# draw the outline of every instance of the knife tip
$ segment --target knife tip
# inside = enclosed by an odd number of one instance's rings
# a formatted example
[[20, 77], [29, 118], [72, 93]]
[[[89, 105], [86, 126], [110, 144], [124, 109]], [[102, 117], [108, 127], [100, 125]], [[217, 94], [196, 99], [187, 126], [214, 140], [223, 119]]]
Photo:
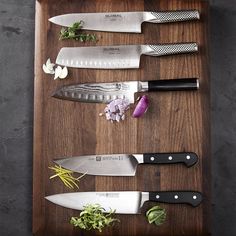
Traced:
[[58, 98], [62, 97], [61, 96], [60, 93], [60, 89], [55, 91], [51, 94], [51, 97]]

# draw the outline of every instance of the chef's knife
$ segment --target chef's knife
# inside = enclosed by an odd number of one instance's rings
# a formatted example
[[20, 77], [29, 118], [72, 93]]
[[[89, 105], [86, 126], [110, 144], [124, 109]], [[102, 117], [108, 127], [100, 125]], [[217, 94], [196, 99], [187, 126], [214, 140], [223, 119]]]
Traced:
[[83, 21], [83, 29], [90, 30], [100, 31], [121, 32], [126, 32], [141, 33], [141, 26], [142, 22], [159, 23], [177, 22], [180, 21], [196, 20], [200, 18], [199, 12], [196, 10], [181, 10], [177, 11], [173, 11], [151, 12], [114, 12], [92, 13], [78, 13], [66, 14], [53, 17], [48, 20], [54, 23], [66, 27], [70, 27], [76, 22]]
[[83, 47], [65, 47], [60, 50], [58, 55], [56, 59], [57, 64], [69, 67], [79, 68], [102, 69], [116, 69], [135, 68], [139, 68], [140, 60], [141, 55], [156, 56], [172, 55], [174, 54], [189, 53], [198, 51], [198, 47], [197, 43], [178, 43], [174, 44], [168, 44], [146, 45], [129, 45], [107, 46]]
[[188, 204], [194, 207], [198, 206], [202, 200], [202, 195], [200, 192], [192, 191], [166, 191], [150, 192], [128, 191], [116, 191], [112, 192], [81, 192], [67, 193], [52, 195], [45, 197], [48, 200], [56, 204], [64, 207], [73, 209], [78, 210], [82, 210], [85, 205], [90, 204], [100, 204], [104, 208], [105, 212], [109, 212], [111, 209], [116, 210], [116, 213], [125, 214], [137, 214], [141, 213], [141, 208], [146, 201], [152, 201], [164, 203], [172, 203], [179, 204], [181, 203]]
[[115, 99], [127, 99], [130, 103], [134, 103], [135, 99], [134, 95], [136, 92], [159, 91], [166, 91], [189, 90], [195, 90], [199, 88], [199, 83], [198, 79], [194, 78], [190, 78], [186, 79], [175, 79], [167, 80], [145, 81], [146, 82], [136, 81], [118, 82], [108, 83], [80, 84], [65, 86], [59, 89], [52, 95], [53, 97], [68, 100], [83, 102], [104, 103], [108, 103]]
[[84, 173], [92, 175], [117, 176], [134, 176], [137, 168], [138, 164], [171, 164], [182, 163], [189, 167], [193, 166], [198, 160], [198, 156], [194, 153], [190, 152], [188, 153], [157, 153], [135, 154], [120, 154], [98, 155], [77, 156], [75, 157], [63, 158], [54, 160], [55, 163], [67, 169], [71, 170], [75, 172]]

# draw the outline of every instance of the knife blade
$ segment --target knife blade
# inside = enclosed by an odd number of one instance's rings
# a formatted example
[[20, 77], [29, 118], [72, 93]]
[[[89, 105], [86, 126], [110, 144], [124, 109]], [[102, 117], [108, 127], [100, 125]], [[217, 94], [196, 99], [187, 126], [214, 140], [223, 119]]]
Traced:
[[156, 153], [134, 154], [117, 154], [95, 155], [77, 156], [73, 157], [56, 159], [54, 162], [64, 168], [71, 170], [75, 172], [84, 173], [91, 175], [118, 176], [133, 176], [135, 175], [138, 164], [171, 164], [182, 163], [189, 167], [193, 166], [198, 160], [198, 156], [194, 153], [190, 152], [180, 153]]
[[121, 32], [126, 32], [141, 33], [141, 26], [142, 22], [159, 23], [177, 22], [180, 21], [196, 20], [200, 19], [200, 13], [196, 10], [186, 10], [182, 11], [181, 10], [177, 11], [173, 11], [151, 12], [114, 12], [92, 13], [78, 13], [66, 14], [53, 17], [49, 19], [50, 22], [66, 27], [72, 26], [75, 22], [82, 21], [83, 23], [83, 29], [90, 30], [100, 31]]
[[177, 43], [175, 44], [168, 44], [146, 45], [123, 45], [111, 46], [77, 47], [65, 47], [60, 50], [57, 56], [56, 61], [57, 64], [64, 66], [76, 68], [105, 69], [116, 69], [135, 68], [139, 68], [141, 55], [154, 56], [160, 56], [187, 53], [198, 52], [198, 47], [197, 43]]
[[160, 91], [195, 90], [199, 89], [199, 83], [198, 79], [194, 78], [190, 78], [184, 79], [161, 80], [151, 81], [129, 81], [125, 82], [103, 83], [94, 83], [80, 84], [65, 86], [55, 91], [52, 96], [56, 98], [62, 99], [82, 102], [101, 103], [108, 103], [115, 99], [127, 99], [130, 103], [134, 103], [135, 99], [134, 94], [137, 92]]
[[202, 193], [195, 191], [164, 191], [150, 192], [128, 191], [112, 191], [110, 192], [78, 192], [58, 194], [48, 196], [44, 197], [51, 202], [58, 205], [68, 208], [78, 210], [82, 210], [85, 205], [90, 204], [99, 204], [103, 207], [105, 212], [109, 212], [111, 209], [116, 210], [116, 213], [123, 214], [141, 214], [141, 208], [146, 201], [151, 201], [165, 203], [188, 204], [194, 207], [198, 206], [202, 200]]

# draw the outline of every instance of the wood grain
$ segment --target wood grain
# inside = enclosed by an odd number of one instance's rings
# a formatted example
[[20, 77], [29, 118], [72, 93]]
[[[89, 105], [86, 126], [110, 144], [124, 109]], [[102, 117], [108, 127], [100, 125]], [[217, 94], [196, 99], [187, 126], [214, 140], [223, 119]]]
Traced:
[[[67, 0], [42, 0], [36, 2], [35, 61], [34, 132], [33, 215], [33, 233], [38, 236], [101, 235], [155, 235], [166, 236], [189, 235], [194, 236], [210, 234], [210, 101], [210, 86], [208, 56], [208, 5], [206, 1], [194, 0], [190, 1], [184, 0], [128, 0], [124, 1], [106, 0]], [[200, 207], [194, 208], [183, 205], [174, 205], [160, 204], [167, 209], [168, 215], [166, 223], [160, 227], [148, 224], [144, 216], [146, 208], [156, 204], [152, 203], [145, 204], [140, 215], [118, 215], [121, 223], [113, 228], [106, 229], [103, 233], [87, 232], [75, 229], [68, 223], [71, 216], [77, 216], [79, 212], [54, 205], [44, 199], [46, 195], [69, 192], [58, 180], [48, 180], [51, 173], [47, 166], [53, 165], [52, 160], [58, 157], [90, 154], [119, 153], [170, 152], [182, 152], [189, 151], [196, 152], [200, 159], [199, 163], [193, 167], [188, 169], [182, 165], [158, 166], [147, 165], [138, 167], [135, 177], [103, 177], [85, 176], [81, 181], [79, 191], [134, 190], [146, 191], [169, 190], [193, 190], [202, 191], [204, 195], [204, 200]], [[178, 42], [196, 42], [200, 45], [198, 54], [170, 56], [158, 58], [142, 56], [140, 69], [128, 70], [103, 70], [69, 69], [70, 79], [61, 81], [54, 81], [52, 76], [42, 73], [42, 64], [50, 57], [54, 62], [60, 48], [64, 46], [92, 46], [96, 43], [83, 43], [72, 41], [58, 41], [60, 27], [48, 22], [48, 18], [62, 14], [76, 12], [144, 11], [173, 10], [179, 9], [198, 9], [201, 14], [201, 21], [156, 25], [146, 23], [142, 24], [142, 34], [137, 34], [102, 32], [96, 32], [99, 38], [97, 45], [173, 43]], [[130, 117], [132, 111], [128, 112], [126, 121], [118, 124], [112, 124], [97, 115], [105, 108], [103, 104], [86, 104], [54, 99], [50, 95], [59, 87], [69, 84], [91, 82], [138, 80], [173, 79], [184, 77], [198, 77], [200, 81], [200, 90], [196, 92], [177, 92], [155, 93], [149, 94], [151, 106], [143, 118], [139, 119], [134, 119]]]

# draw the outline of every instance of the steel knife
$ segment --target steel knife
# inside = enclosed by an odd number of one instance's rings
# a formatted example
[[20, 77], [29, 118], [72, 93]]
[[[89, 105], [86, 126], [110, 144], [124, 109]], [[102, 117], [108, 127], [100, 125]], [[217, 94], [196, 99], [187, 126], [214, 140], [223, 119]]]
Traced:
[[194, 78], [189, 78], [187, 79], [175, 79], [167, 80], [143, 81], [112, 82], [114, 83], [96, 83], [80, 84], [64, 86], [55, 91], [52, 96], [56, 98], [75, 101], [81, 102], [102, 103], [108, 103], [115, 99], [127, 99], [131, 103], [135, 103], [135, 98], [134, 94], [137, 92], [160, 91], [195, 90], [199, 89], [199, 83], [198, 79]]
[[104, 208], [105, 212], [109, 212], [111, 209], [116, 210], [116, 213], [123, 214], [141, 214], [141, 208], [146, 201], [151, 201], [163, 203], [188, 204], [194, 207], [198, 206], [202, 200], [202, 195], [200, 192], [192, 191], [163, 191], [151, 192], [129, 191], [112, 191], [110, 192], [78, 192], [58, 194], [52, 195], [45, 197], [48, 200], [55, 204], [68, 208], [78, 210], [82, 210], [85, 205], [90, 204], [100, 204]]
[[71, 170], [75, 172], [84, 173], [91, 175], [117, 176], [133, 176], [135, 175], [138, 164], [171, 164], [182, 163], [189, 167], [193, 166], [198, 161], [198, 157], [195, 153], [189, 152], [182, 153], [157, 153], [135, 154], [116, 154], [98, 155], [94, 155], [78, 156], [66, 158], [62, 158], [54, 160], [55, 163], [67, 169]]
[[108, 46], [74, 47], [65, 47], [60, 50], [57, 56], [56, 61], [57, 64], [69, 67], [79, 68], [102, 69], [116, 69], [135, 68], [139, 68], [141, 55], [154, 56], [160, 56], [177, 54], [197, 52], [198, 51], [198, 47], [197, 43], [176, 43], [174, 44], [167, 44], [145, 45], [126, 45]]
[[199, 11], [195, 10], [180, 10], [176, 11], [172, 11], [150, 12], [114, 12], [92, 13], [78, 13], [66, 14], [53, 17], [49, 19], [50, 22], [66, 27], [70, 27], [76, 22], [83, 21], [83, 29], [90, 30], [101, 31], [120, 32], [124, 32], [141, 33], [141, 26], [142, 22], [158, 23], [179, 22], [181, 21], [196, 20], [200, 19]]

